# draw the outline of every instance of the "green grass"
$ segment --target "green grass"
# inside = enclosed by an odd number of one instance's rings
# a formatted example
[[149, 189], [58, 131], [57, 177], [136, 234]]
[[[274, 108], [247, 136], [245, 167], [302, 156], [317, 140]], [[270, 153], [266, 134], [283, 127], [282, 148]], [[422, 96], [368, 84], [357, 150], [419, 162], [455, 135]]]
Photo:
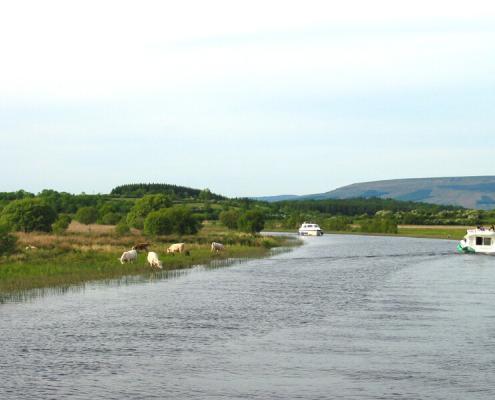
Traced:
[[[0, 293], [9, 293], [22, 290], [47, 287], [72, 285], [84, 282], [105, 279], [113, 279], [128, 275], [146, 274], [152, 271], [146, 261], [146, 254], [140, 253], [136, 262], [132, 263], [121, 264], [119, 260], [121, 252], [113, 251], [92, 251], [70, 250], [57, 248], [21, 252], [9, 257], [0, 257]], [[225, 251], [219, 254], [212, 254], [208, 245], [193, 244], [189, 247], [190, 255], [174, 254], [166, 254], [163, 246], [159, 252], [159, 256], [165, 270], [188, 268], [195, 265], [207, 264], [213, 260], [232, 258], [251, 258], [262, 257], [269, 254], [269, 248], [286, 245], [286, 239], [280, 238], [268, 238], [256, 237], [251, 244], [239, 244], [227, 245]]]
[[426, 227], [423, 226], [419, 227], [399, 227], [398, 232], [398, 236], [416, 237], [423, 238], [433, 238], [444, 239], [461, 240], [466, 234], [466, 228], [460, 228], [438, 227]]

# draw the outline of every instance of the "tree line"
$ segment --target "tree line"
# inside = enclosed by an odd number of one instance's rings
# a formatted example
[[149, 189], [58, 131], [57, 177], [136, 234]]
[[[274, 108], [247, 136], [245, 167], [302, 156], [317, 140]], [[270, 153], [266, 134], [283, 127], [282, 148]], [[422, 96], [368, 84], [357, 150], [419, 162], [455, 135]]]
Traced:
[[[227, 228], [249, 232], [258, 232], [265, 228], [295, 230], [305, 221], [311, 221], [319, 224], [326, 231], [342, 231], [359, 228], [364, 232], [397, 232], [397, 224], [446, 225], [474, 225], [495, 223], [495, 211], [470, 210], [458, 207], [375, 198], [308, 200], [298, 200], [269, 203], [246, 198], [226, 198], [212, 194], [208, 189], [188, 191], [183, 191], [178, 194], [154, 193], [139, 194], [137, 190], [167, 190], [175, 185], [149, 184], [122, 185], [112, 194], [73, 194], [51, 190], [44, 190], [37, 194], [21, 191], [0, 193], [0, 250], [11, 248], [13, 241], [10, 231], [38, 231], [64, 233], [73, 219], [87, 225], [95, 223], [115, 226], [117, 234], [126, 234], [132, 229], [138, 229], [149, 235], [182, 234], [194, 234], [200, 229], [203, 221], [217, 221]], [[188, 197], [178, 201], [177, 195]], [[130, 193], [137, 197], [127, 197]]]

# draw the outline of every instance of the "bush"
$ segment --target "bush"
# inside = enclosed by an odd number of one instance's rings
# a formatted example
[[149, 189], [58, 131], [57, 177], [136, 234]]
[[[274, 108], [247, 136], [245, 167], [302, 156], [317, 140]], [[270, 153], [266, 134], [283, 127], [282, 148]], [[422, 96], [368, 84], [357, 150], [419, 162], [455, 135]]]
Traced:
[[0, 255], [3, 255], [11, 253], [15, 250], [17, 239], [14, 235], [10, 234], [8, 227], [5, 225], [0, 225]]
[[350, 221], [348, 217], [339, 216], [335, 216], [324, 220], [322, 226], [325, 230], [334, 231], [346, 231], [350, 229]]
[[162, 210], [151, 212], [146, 218], [144, 222], [144, 233], [151, 235], [165, 235], [174, 233], [181, 234], [195, 234], [199, 229], [201, 224], [199, 222], [188, 208], [184, 207], [178, 207], [176, 208], [162, 209]]
[[115, 233], [116, 231], [117, 235], [122, 236], [130, 233], [130, 228], [124, 220], [122, 220], [117, 224], [115, 228]]
[[259, 232], [264, 229], [265, 222], [265, 218], [264, 214], [260, 211], [256, 210], [251, 210], [245, 212], [241, 214], [238, 220], [238, 228], [242, 231], [250, 233], [254, 233]]
[[369, 219], [360, 221], [360, 227], [361, 232], [374, 233], [398, 233], [397, 224], [395, 220], [386, 218], [373, 218]]
[[27, 232], [36, 231], [43, 231], [47, 232], [51, 231], [51, 224], [56, 220], [57, 215], [54, 209], [39, 199], [31, 198], [25, 198], [20, 200], [15, 200], [8, 204], [2, 211], [0, 219], [0, 223], [7, 225], [10, 229]]
[[59, 234], [64, 233], [67, 229], [71, 222], [71, 218], [69, 215], [65, 214], [61, 214], [56, 221], [52, 224], [52, 228], [53, 232]]
[[96, 208], [94, 207], [81, 207], [77, 212], [75, 216], [75, 219], [81, 223], [87, 225], [92, 224], [96, 222], [98, 218], [98, 212]]
[[158, 194], [154, 195], [147, 195], [137, 201], [130, 211], [127, 216], [127, 223], [131, 226], [140, 229], [142, 229], [144, 225], [144, 221], [151, 212], [170, 207], [172, 203], [169, 197], [162, 194]]
[[229, 211], [224, 211], [220, 213], [219, 218], [221, 223], [230, 229], [237, 229], [238, 225], [238, 222], [240, 214], [239, 211], [235, 210], [227, 210]]
[[107, 212], [101, 219], [101, 223], [105, 225], [113, 225], [117, 224], [121, 220], [122, 216], [119, 214], [115, 212]]

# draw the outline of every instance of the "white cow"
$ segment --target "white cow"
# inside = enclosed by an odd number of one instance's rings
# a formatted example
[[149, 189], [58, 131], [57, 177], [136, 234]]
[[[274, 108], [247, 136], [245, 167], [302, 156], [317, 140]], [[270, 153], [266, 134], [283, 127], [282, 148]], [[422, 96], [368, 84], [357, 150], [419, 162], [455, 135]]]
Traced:
[[184, 253], [185, 249], [185, 243], [175, 243], [168, 247], [167, 252], [168, 253], [175, 253], [177, 252], [181, 254]]
[[123, 252], [120, 258], [121, 265], [122, 264], [124, 264], [126, 262], [135, 262], [133, 261], [137, 260], [137, 251], [135, 250], [129, 250], [131, 251], [127, 251]]
[[159, 259], [157, 253], [153, 252], [149, 252], [147, 258], [148, 264], [149, 264], [151, 268], [156, 268], [161, 269], [163, 268], [162, 263]]
[[223, 244], [216, 242], [212, 242], [211, 245], [211, 252], [214, 252], [218, 254], [219, 252], [224, 250], [225, 248]]

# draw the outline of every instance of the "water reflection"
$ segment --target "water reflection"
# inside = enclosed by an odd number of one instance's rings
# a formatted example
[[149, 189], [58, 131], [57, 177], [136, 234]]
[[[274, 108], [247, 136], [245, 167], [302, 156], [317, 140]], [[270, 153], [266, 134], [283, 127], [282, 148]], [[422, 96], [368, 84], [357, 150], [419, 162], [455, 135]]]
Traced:
[[495, 258], [454, 254], [456, 242], [402, 238], [385, 238], [329, 235], [319, 238], [304, 238], [305, 245], [292, 251], [257, 260], [216, 260], [211, 266], [128, 277], [115, 281], [86, 284], [84, 290], [72, 288], [62, 296], [48, 296], [0, 307], [0, 398], [31, 400], [58, 399], [85, 400], [91, 398], [120, 399], [333, 399], [494, 399], [495, 393]]

